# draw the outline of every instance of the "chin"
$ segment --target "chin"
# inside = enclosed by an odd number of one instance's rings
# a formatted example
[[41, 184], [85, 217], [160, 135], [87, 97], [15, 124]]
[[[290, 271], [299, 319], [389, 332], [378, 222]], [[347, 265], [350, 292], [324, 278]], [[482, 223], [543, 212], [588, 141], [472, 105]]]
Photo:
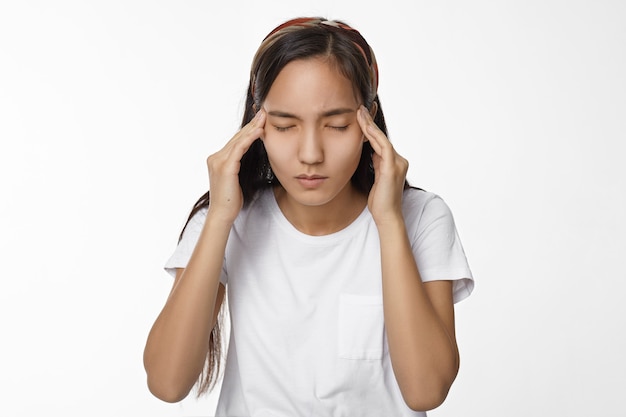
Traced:
[[[290, 194], [290, 198], [295, 202], [301, 205], [311, 207], [316, 207], [325, 205], [331, 202], [333, 198], [326, 195], [316, 192], [307, 192], [302, 195], [298, 195]], [[312, 195], [316, 193], [318, 195]]]
[[336, 196], [335, 194], [331, 194], [326, 191], [319, 189], [312, 190], [292, 189], [286, 189], [283, 184], [283, 189], [286, 195], [294, 203], [302, 206], [311, 207], [316, 207], [323, 206], [333, 201]]

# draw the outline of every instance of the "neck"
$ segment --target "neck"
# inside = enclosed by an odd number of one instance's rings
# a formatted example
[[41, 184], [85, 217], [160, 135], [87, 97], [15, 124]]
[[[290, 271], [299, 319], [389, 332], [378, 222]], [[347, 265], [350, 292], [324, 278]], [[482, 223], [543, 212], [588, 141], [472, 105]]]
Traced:
[[296, 201], [281, 187], [276, 187], [274, 190], [276, 200], [283, 214], [292, 225], [298, 230], [303, 233], [314, 236], [320, 236], [330, 234], [341, 230], [349, 225], [361, 214], [367, 203], [367, 196], [359, 192], [352, 187], [350, 185], [332, 200], [324, 204], [315, 206], [310, 206], [301, 204]]

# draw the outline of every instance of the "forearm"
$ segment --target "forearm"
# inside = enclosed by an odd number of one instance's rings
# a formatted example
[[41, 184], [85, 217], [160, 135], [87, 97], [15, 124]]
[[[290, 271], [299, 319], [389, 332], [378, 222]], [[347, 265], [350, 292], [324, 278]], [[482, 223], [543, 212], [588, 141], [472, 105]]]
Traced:
[[379, 227], [382, 269], [385, 324], [393, 369], [405, 400], [412, 408], [429, 409], [436, 407], [444, 398], [457, 373], [458, 367], [458, 353], [454, 336], [453, 321], [447, 327], [435, 308], [421, 279], [412, 252], [402, 217], [398, 216], [395, 220]]
[[168, 401], [177, 401], [185, 397], [194, 384], [203, 368], [209, 346], [209, 338], [215, 319], [219, 281], [226, 244], [230, 227], [222, 222], [215, 222], [208, 216], [206, 222], [193, 253], [187, 266], [178, 277], [165, 305], [150, 331], [144, 353], [144, 363], [148, 377], [148, 384], [152, 392], [158, 397]]

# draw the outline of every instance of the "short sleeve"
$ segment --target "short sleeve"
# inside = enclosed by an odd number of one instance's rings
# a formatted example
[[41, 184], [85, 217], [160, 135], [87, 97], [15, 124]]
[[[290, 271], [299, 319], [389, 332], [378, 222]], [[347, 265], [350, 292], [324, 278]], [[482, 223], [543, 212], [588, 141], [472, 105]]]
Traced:
[[[205, 221], [207, 213], [207, 208], [202, 208], [190, 219], [185, 228], [182, 237], [175, 250], [166, 263], [164, 267], [165, 271], [169, 273], [174, 278], [176, 274], [176, 269], [181, 268], [186, 268], [190, 258], [197, 243]], [[219, 280], [224, 284], [226, 283], [226, 277], [223, 269]]]
[[444, 200], [434, 194], [426, 193], [429, 197], [422, 207], [422, 212], [416, 227], [410, 235], [412, 240], [411, 244], [418, 268], [423, 282], [442, 280], [453, 280], [453, 299], [456, 304], [470, 295], [474, 287], [474, 280], [456, 228], [452, 213]]

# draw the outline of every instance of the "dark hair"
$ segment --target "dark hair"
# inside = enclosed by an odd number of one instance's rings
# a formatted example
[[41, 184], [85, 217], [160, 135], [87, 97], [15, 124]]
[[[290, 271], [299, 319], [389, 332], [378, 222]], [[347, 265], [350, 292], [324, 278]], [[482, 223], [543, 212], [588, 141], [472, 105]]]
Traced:
[[[252, 65], [241, 128], [250, 122], [263, 102], [280, 71], [289, 63], [296, 60], [316, 58], [325, 59], [352, 83], [354, 89], [367, 109], [375, 108], [374, 121], [380, 130], [388, 134], [382, 109], [377, 93], [378, 73], [374, 53], [360, 33], [341, 21], [331, 21], [321, 18], [301, 18], [286, 22], [275, 29], [265, 38], [255, 55]], [[244, 206], [250, 203], [260, 190], [280, 185], [273, 173], [262, 141], [258, 138], [243, 156], [239, 174], [239, 181], [243, 194]], [[220, 320], [211, 333], [207, 361], [199, 382], [198, 395], [213, 388], [216, 382], [220, 367], [221, 351]], [[351, 179], [352, 186], [364, 194], [369, 194], [374, 182], [374, 171], [372, 161], [373, 151], [369, 142], [364, 142], [359, 164]], [[189, 216], [189, 220], [200, 210], [209, 205], [209, 192], [206, 192], [195, 204]]]

